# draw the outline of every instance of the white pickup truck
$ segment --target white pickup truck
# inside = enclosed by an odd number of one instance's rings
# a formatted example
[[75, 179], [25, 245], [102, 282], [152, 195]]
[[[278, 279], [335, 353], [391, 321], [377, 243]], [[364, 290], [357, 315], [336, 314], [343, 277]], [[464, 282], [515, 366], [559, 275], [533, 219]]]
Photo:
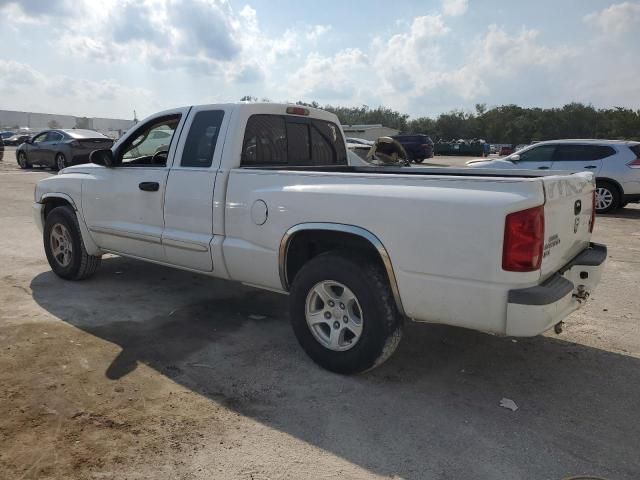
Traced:
[[[440, 323], [511, 336], [534, 336], [558, 324], [585, 301], [600, 278], [607, 248], [590, 242], [594, 221], [594, 181], [591, 173], [552, 175], [437, 168], [384, 168], [348, 166], [344, 137], [336, 116], [323, 111], [291, 105], [254, 103], [195, 106], [160, 112], [137, 124], [109, 150], [93, 151], [91, 164], [70, 167], [36, 184], [34, 218], [43, 233], [45, 251], [52, 270], [63, 279], [80, 280], [94, 274], [105, 252], [172, 266], [290, 295], [290, 319], [299, 342], [313, 360], [329, 370], [342, 373], [362, 372], [379, 364], [391, 355], [400, 341], [404, 319]], [[159, 131], [170, 134], [166, 146], [146, 148]]]

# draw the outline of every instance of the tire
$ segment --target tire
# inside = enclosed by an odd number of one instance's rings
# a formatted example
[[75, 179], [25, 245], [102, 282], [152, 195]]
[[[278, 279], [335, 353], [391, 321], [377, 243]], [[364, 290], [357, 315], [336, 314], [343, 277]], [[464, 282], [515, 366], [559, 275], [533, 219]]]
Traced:
[[[402, 337], [403, 318], [398, 312], [385, 274], [377, 264], [352, 252], [343, 251], [320, 254], [306, 263], [295, 277], [290, 294], [290, 320], [295, 334], [302, 348], [315, 363], [330, 371], [342, 374], [352, 374], [367, 371], [381, 364], [391, 356], [396, 349]], [[316, 292], [328, 285], [332, 293], [329, 297], [335, 300], [333, 307], [330, 300], [325, 303]], [[318, 315], [315, 319], [307, 320], [308, 312], [310, 317]], [[345, 299], [346, 306], [341, 303], [340, 299]], [[333, 342], [328, 338], [334, 338], [339, 341]], [[314, 320], [318, 324], [311, 327]]]
[[54, 169], [59, 171], [69, 166], [65, 157], [62, 153], [58, 153], [55, 158], [54, 165]]
[[46, 217], [43, 237], [45, 252], [49, 263], [54, 273], [60, 277], [69, 280], [82, 280], [93, 275], [101, 263], [101, 257], [89, 255], [86, 250], [83, 242], [77, 217], [72, 207], [68, 206], [61, 206], [53, 209]]
[[18, 164], [21, 169], [28, 169], [32, 168], [28, 161], [25, 153], [21, 151], [22, 152], [18, 152], [18, 156], [17, 161]]
[[621, 202], [620, 193], [617, 187], [611, 183], [606, 181], [596, 181], [596, 212], [600, 214], [603, 213], [608, 213], [621, 207]]
[[413, 162], [417, 163], [421, 163], [425, 160], [421, 158], [417, 158], [413, 160], [415, 161]]

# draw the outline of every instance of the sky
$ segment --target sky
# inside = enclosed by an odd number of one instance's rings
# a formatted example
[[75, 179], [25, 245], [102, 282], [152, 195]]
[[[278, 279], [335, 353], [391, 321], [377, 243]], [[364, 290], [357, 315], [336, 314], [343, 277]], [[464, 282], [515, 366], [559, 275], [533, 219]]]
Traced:
[[23, 110], [74, 115], [132, 118], [134, 108], [140, 118], [158, 111], [178, 106], [238, 101], [244, 94], [276, 101], [318, 101], [321, 105], [386, 106], [416, 116], [433, 116], [454, 109], [473, 110], [477, 102], [492, 106], [515, 103], [523, 106], [556, 107], [574, 101], [605, 107], [620, 106], [640, 109], [640, 1], [580, 0], [501, 1], [497, 0], [314, 0], [0, 0], [0, 109]]

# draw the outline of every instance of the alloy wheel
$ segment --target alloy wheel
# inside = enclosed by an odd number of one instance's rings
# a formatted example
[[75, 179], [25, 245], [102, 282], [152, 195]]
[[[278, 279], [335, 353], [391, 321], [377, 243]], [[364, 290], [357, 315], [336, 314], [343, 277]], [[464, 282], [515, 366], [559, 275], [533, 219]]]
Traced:
[[315, 339], [326, 348], [335, 351], [345, 351], [354, 347], [362, 335], [364, 319], [362, 310], [355, 294], [346, 286], [336, 281], [326, 280], [318, 283], [310, 290], [307, 296], [305, 306], [305, 313], [307, 324]]
[[614, 197], [612, 192], [608, 188], [602, 187], [598, 187], [596, 190], [596, 210], [604, 210], [610, 207], [614, 201]]
[[71, 236], [69, 230], [62, 223], [56, 223], [51, 230], [50, 235], [50, 245], [53, 256], [58, 264], [63, 267], [67, 267], [71, 263], [73, 251], [73, 245]]

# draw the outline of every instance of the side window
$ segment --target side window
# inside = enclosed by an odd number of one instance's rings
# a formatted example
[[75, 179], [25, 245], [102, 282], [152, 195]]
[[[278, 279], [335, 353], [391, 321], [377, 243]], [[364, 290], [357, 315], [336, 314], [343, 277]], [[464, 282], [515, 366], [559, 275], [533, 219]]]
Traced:
[[194, 167], [207, 168], [211, 166], [215, 150], [217, 139], [224, 115], [224, 111], [218, 110], [214, 111], [203, 111], [196, 113], [190, 128], [184, 147], [180, 165], [184, 167]]
[[58, 142], [62, 141], [63, 137], [59, 132], [48, 132], [47, 136], [45, 141], [50, 142]]
[[[602, 147], [593, 145], [558, 145], [554, 160], [559, 161], [584, 161], [597, 160], [604, 157], [601, 156], [601, 149]], [[603, 147], [607, 148], [611, 147]]]
[[520, 161], [535, 162], [551, 161], [553, 157], [554, 151], [557, 148], [553, 145], [541, 145], [533, 148], [524, 152], [520, 153]]
[[46, 132], [38, 135], [33, 138], [32, 143], [37, 144], [38, 144], [46, 140], [48, 133]]
[[603, 159], [612, 155], [616, 154], [616, 150], [613, 148], [609, 146], [600, 146], [596, 147], [598, 150], [596, 159]]
[[284, 118], [276, 115], [253, 115], [248, 120], [245, 134], [242, 153], [241, 164], [247, 166], [257, 166], [280, 165], [287, 164], [287, 143], [285, 122]]
[[175, 131], [180, 120], [180, 115], [173, 115], [166, 117], [154, 120], [138, 128], [120, 149], [120, 166], [165, 166], [166, 164], [168, 153]]

